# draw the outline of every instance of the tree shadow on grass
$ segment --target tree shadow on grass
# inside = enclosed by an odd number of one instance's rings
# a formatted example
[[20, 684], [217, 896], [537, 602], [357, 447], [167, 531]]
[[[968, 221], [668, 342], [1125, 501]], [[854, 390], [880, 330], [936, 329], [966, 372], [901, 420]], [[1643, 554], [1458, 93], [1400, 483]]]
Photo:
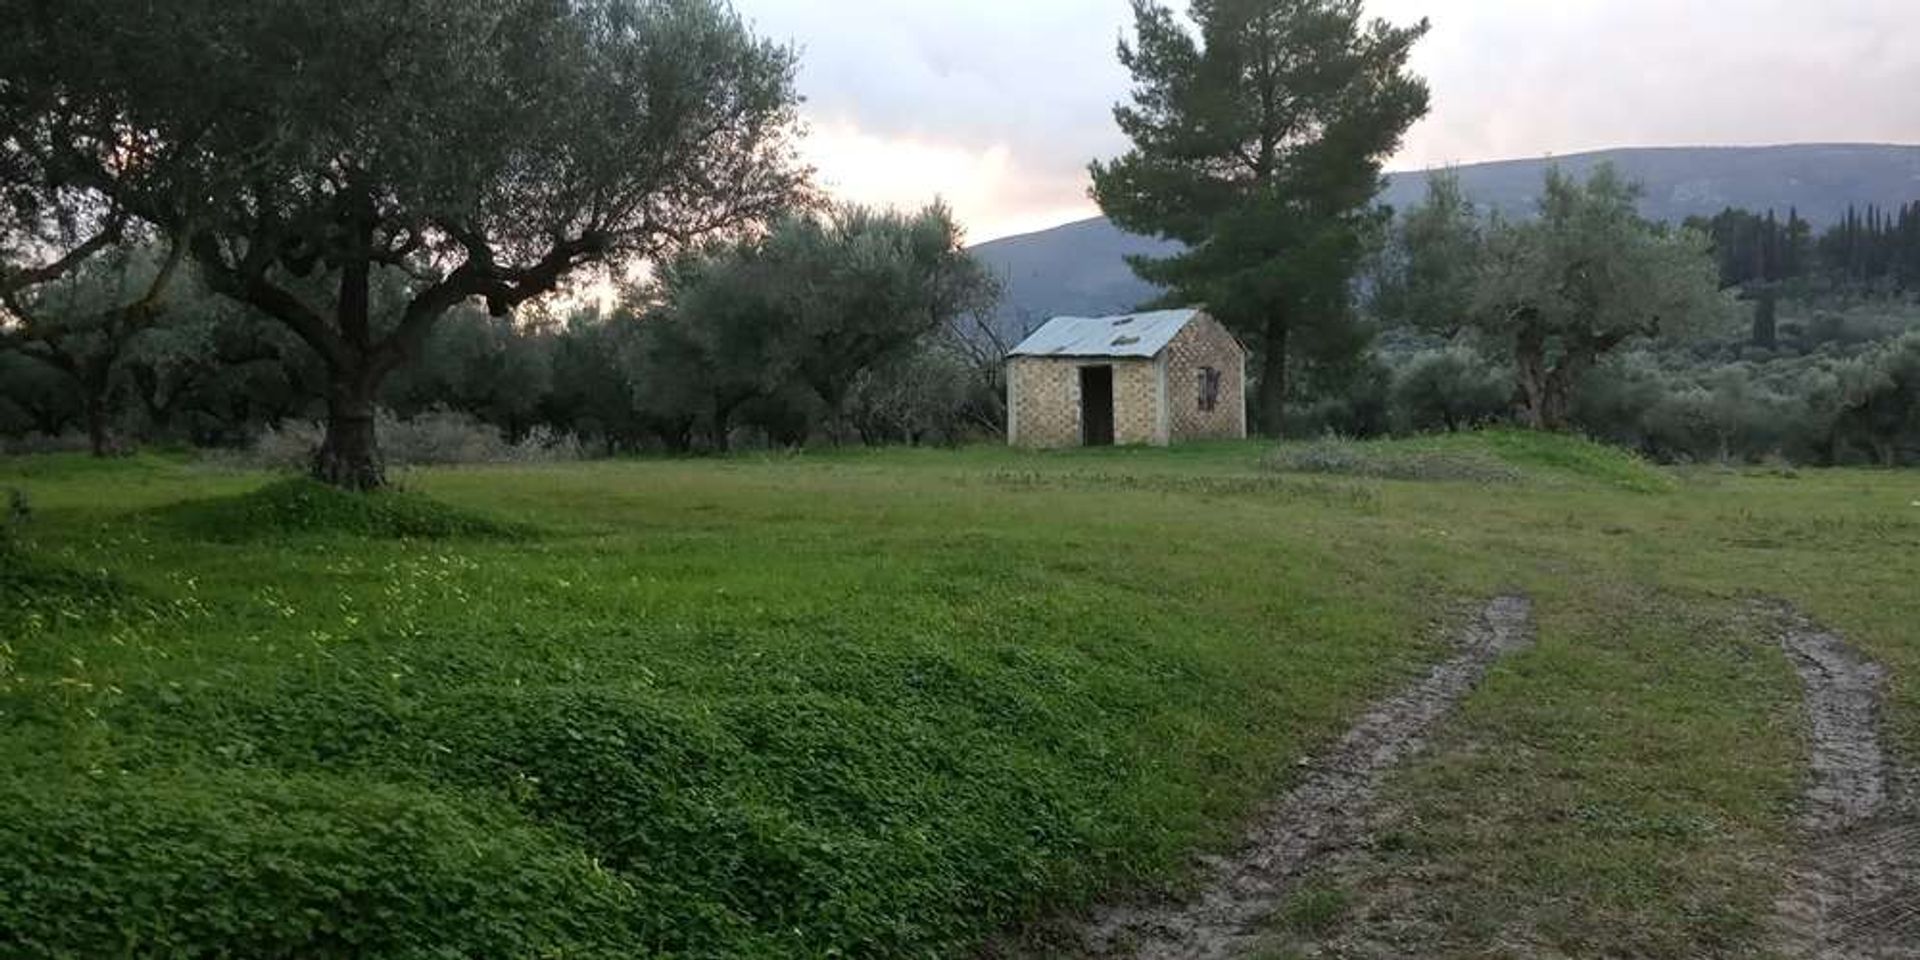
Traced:
[[347, 492], [302, 477], [281, 481], [242, 495], [186, 501], [154, 510], [148, 515], [166, 531], [190, 539], [221, 543], [240, 543], [300, 536], [338, 535], [377, 539], [474, 539], [513, 541], [532, 539], [539, 533], [538, 528], [449, 505], [418, 493], [402, 491]]

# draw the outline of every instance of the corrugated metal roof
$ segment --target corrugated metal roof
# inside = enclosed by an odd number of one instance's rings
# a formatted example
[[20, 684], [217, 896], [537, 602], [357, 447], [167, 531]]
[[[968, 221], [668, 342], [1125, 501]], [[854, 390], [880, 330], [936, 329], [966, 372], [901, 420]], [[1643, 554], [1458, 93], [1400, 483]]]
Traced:
[[1051, 320], [1010, 352], [1011, 357], [1150, 358], [1157, 356], [1201, 312], [1196, 309], [1179, 309], [1100, 318], [1061, 317]]

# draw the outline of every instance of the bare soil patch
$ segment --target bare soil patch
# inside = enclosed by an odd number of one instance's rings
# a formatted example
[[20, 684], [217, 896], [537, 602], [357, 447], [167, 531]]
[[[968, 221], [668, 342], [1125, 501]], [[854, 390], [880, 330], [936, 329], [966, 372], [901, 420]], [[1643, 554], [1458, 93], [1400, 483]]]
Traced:
[[1776, 905], [1775, 925], [1784, 955], [1818, 958], [1920, 958], [1920, 811], [1911, 778], [1896, 771], [1881, 742], [1883, 670], [1853, 650], [1839, 634], [1824, 629], [1788, 606], [1769, 608], [1780, 639], [1804, 686], [1811, 752], [1811, 777], [1804, 796], [1800, 825], [1806, 837], [1806, 851], [1791, 875], [1789, 891]]
[[1200, 893], [1184, 902], [1125, 903], [1100, 910], [1076, 932], [1083, 953], [1094, 957], [1183, 958], [1225, 958], [1258, 949], [1266, 922], [1307, 875], [1363, 838], [1373, 797], [1391, 770], [1423, 747], [1428, 731], [1477, 685], [1497, 659], [1532, 643], [1531, 603], [1522, 596], [1496, 598], [1461, 632], [1459, 654], [1434, 668], [1426, 677], [1373, 706], [1325, 757], [1303, 761], [1307, 778], [1261, 813], [1237, 852], [1202, 860]]

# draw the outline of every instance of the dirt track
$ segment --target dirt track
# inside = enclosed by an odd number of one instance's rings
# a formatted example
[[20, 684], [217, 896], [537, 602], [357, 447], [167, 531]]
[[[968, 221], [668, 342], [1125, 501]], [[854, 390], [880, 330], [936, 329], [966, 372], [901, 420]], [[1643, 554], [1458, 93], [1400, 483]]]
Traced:
[[1238, 852], [1203, 862], [1201, 894], [1188, 902], [1115, 906], [1098, 913], [1080, 932], [1086, 953], [1100, 957], [1181, 958], [1225, 958], [1239, 955], [1257, 944], [1261, 923], [1282, 904], [1299, 880], [1326, 859], [1360, 840], [1368, 806], [1390, 770], [1422, 747], [1430, 728], [1477, 685], [1497, 658], [1532, 643], [1531, 604], [1522, 597], [1502, 597], [1490, 602], [1459, 639], [1462, 652], [1433, 669], [1425, 678], [1371, 707], [1328, 756], [1309, 762], [1308, 777], [1259, 816]]
[[1800, 819], [1807, 846], [1774, 915], [1782, 954], [1797, 958], [1920, 958], [1920, 812], [1912, 781], [1898, 777], [1880, 743], [1882, 669], [1851, 650], [1844, 639], [1785, 606], [1765, 610], [1776, 623], [1780, 640], [1804, 686], [1811, 750], [1811, 774]]

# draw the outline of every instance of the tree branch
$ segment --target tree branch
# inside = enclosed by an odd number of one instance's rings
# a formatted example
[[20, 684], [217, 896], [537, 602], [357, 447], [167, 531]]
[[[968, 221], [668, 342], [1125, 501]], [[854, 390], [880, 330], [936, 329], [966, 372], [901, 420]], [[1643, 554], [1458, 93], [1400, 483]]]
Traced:
[[206, 281], [214, 291], [256, 307], [284, 323], [319, 354], [332, 370], [351, 369], [354, 361], [344, 341], [317, 312], [289, 292], [273, 284], [264, 277], [265, 263], [251, 254], [242, 268], [229, 264], [218, 243], [208, 235], [196, 235], [191, 242], [192, 251]]
[[66, 254], [49, 264], [8, 273], [0, 272], [0, 292], [9, 295], [27, 288], [60, 279], [96, 253], [120, 239], [124, 226], [124, 218], [116, 214], [102, 230]]
[[508, 269], [497, 266], [491, 245], [480, 234], [459, 225], [443, 225], [443, 229], [467, 250], [470, 259], [440, 282], [419, 293], [408, 306], [395, 330], [374, 349], [377, 369], [383, 372], [399, 365], [421, 345], [435, 322], [449, 310], [468, 298], [483, 297], [493, 315], [502, 317], [521, 304], [553, 291], [576, 266], [606, 254], [610, 244], [603, 235], [590, 231], [576, 238], [559, 240], [539, 262], [527, 268]]

